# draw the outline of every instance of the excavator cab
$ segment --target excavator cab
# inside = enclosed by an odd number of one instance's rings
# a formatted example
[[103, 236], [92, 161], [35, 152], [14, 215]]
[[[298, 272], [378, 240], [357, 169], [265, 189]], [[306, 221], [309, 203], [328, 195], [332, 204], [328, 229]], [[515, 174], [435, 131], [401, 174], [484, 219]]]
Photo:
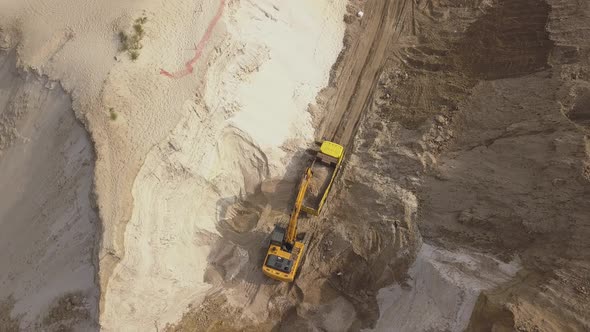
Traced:
[[291, 282], [293, 281], [303, 253], [304, 245], [302, 242], [295, 241], [292, 245], [285, 241], [286, 229], [280, 226], [276, 226], [271, 235], [269, 247], [263, 267], [263, 273], [267, 276], [282, 281]]
[[[278, 251], [276, 250], [267, 256], [266, 266], [277, 271], [281, 271], [288, 274], [290, 273], [294, 264], [293, 260], [285, 257], [273, 254]], [[275, 226], [275, 228], [271, 234], [270, 244], [276, 247], [280, 247], [281, 252], [291, 252], [292, 248], [286, 244], [283, 240], [286, 232], [285, 228], [279, 226]]]
[[275, 228], [271, 234], [271, 236], [270, 243], [282, 247], [283, 243], [283, 240], [285, 236], [286, 230], [285, 228], [278, 225], [276, 225]]

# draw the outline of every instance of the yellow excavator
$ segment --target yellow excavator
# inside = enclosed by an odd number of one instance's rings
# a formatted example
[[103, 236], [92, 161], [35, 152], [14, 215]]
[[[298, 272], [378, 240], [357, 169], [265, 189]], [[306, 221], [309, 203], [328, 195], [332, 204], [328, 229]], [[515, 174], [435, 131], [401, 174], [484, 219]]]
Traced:
[[297, 240], [297, 223], [303, 200], [312, 176], [311, 168], [308, 168], [305, 173], [301, 182], [299, 190], [290, 218], [287, 228], [276, 225], [271, 235], [270, 243], [264, 263], [263, 268], [263, 273], [267, 276], [281, 281], [292, 282], [294, 279], [302, 257], [305, 248], [303, 243]]
[[307, 168], [301, 181], [298, 194], [293, 208], [287, 228], [276, 225], [272, 233], [268, 250], [262, 269], [265, 275], [281, 281], [292, 282], [294, 279], [304, 253], [304, 243], [297, 241], [297, 226], [299, 214], [302, 210], [313, 216], [318, 216], [326, 200], [332, 185], [344, 158], [344, 149], [341, 145], [328, 141], [323, 141], [310, 167]]

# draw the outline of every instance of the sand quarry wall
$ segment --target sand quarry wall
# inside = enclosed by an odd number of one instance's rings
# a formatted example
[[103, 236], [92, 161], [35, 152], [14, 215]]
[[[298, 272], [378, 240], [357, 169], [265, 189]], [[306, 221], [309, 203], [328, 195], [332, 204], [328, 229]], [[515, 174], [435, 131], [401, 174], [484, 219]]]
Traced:
[[[98, 288], [96, 282], [93, 250], [98, 220], [91, 195], [94, 154], [87, 133], [75, 118], [69, 98], [57, 83], [17, 69], [15, 52], [0, 53], [0, 189], [0, 289], [0, 331], [13, 331], [18, 328], [26, 330], [57, 329], [61, 324], [86, 330], [95, 328], [98, 311]], [[62, 311], [67, 304], [71, 305], [67, 313]]]
[[402, 37], [381, 74], [372, 108], [368, 111], [357, 140], [366, 146], [360, 160], [379, 169], [390, 168], [400, 186], [415, 193], [419, 202], [420, 233], [426, 243], [408, 272], [408, 282], [379, 291], [380, 319], [375, 326], [381, 330], [465, 330], [588, 331], [587, 277], [588, 273], [589, 170], [588, 129], [588, 48], [587, 25], [590, 5], [586, 2], [576, 1], [499, 0], [452, 3], [421, 4], [404, 23], [414, 27], [410, 34]]
[[[71, 96], [73, 109], [88, 131], [96, 152], [94, 179], [97, 206], [100, 219], [96, 252], [100, 287], [100, 325], [106, 330], [152, 329], [178, 319], [188, 304], [199, 300], [209, 288], [202, 280], [210, 243], [218, 236], [215, 228], [218, 209], [254, 189], [262, 179], [283, 176], [292, 153], [312, 139], [313, 129], [307, 108], [321, 88], [327, 84], [330, 69], [342, 47], [345, 1], [322, 1], [308, 0], [295, 2], [206, 0], [200, 1], [121, 1], [33, 0], [29, 1], [3, 1], [0, 5], [0, 42], [3, 49], [16, 49], [17, 66], [58, 81]], [[141, 23], [141, 46], [135, 55], [126, 50], [121, 32], [130, 37], [138, 34], [137, 23]], [[72, 203], [68, 200], [56, 200], [57, 207]]]

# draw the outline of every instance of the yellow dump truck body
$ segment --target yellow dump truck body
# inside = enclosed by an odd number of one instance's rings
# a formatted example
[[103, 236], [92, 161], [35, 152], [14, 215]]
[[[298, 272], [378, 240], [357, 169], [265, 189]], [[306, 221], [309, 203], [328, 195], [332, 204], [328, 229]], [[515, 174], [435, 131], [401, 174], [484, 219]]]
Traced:
[[342, 159], [344, 152], [344, 148], [340, 145], [336, 143], [328, 141], [324, 141], [321, 145], [320, 148], [320, 152], [340, 160]]
[[319, 215], [328, 195], [334, 180], [341, 166], [344, 155], [344, 148], [340, 145], [336, 143], [328, 141], [324, 141], [321, 145], [312, 164], [309, 168], [312, 173], [312, 179], [304, 198], [303, 204], [301, 209], [307, 213], [315, 216]]

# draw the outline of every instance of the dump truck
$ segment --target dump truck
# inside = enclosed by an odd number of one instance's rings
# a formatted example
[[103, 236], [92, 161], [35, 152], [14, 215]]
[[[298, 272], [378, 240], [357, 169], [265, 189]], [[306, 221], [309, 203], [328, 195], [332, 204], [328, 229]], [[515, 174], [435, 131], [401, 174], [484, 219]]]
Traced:
[[302, 210], [308, 214], [314, 216], [318, 216], [322, 208], [325, 203], [332, 185], [337, 174], [342, 165], [342, 161], [344, 156], [344, 147], [334, 142], [324, 141], [320, 143], [319, 151], [317, 151], [314, 159], [308, 169], [311, 171], [312, 176], [303, 200]]
[[297, 241], [297, 227], [298, 219], [305, 194], [312, 177], [311, 169], [307, 169], [301, 181], [298, 194], [286, 229], [280, 225], [276, 225], [271, 235], [269, 247], [262, 268], [264, 274], [269, 277], [278, 280], [288, 282], [292, 282], [294, 279], [300, 264], [304, 251], [305, 247], [303, 242]]
[[333, 182], [342, 164], [344, 149], [341, 145], [328, 141], [322, 141], [320, 145], [319, 151], [315, 151], [315, 157], [310, 165], [306, 170], [301, 180], [298, 193], [286, 228], [279, 224], [275, 226], [270, 238], [270, 242], [262, 268], [264, 274], [269, 277], [281, 281], [292, 282], [295, 277], [303, 256], [305, 248], [304, 243], [297, 240], [297, 225], [300, 212], [304, 211], [310, 215], [317, 216], [325, 202]]

